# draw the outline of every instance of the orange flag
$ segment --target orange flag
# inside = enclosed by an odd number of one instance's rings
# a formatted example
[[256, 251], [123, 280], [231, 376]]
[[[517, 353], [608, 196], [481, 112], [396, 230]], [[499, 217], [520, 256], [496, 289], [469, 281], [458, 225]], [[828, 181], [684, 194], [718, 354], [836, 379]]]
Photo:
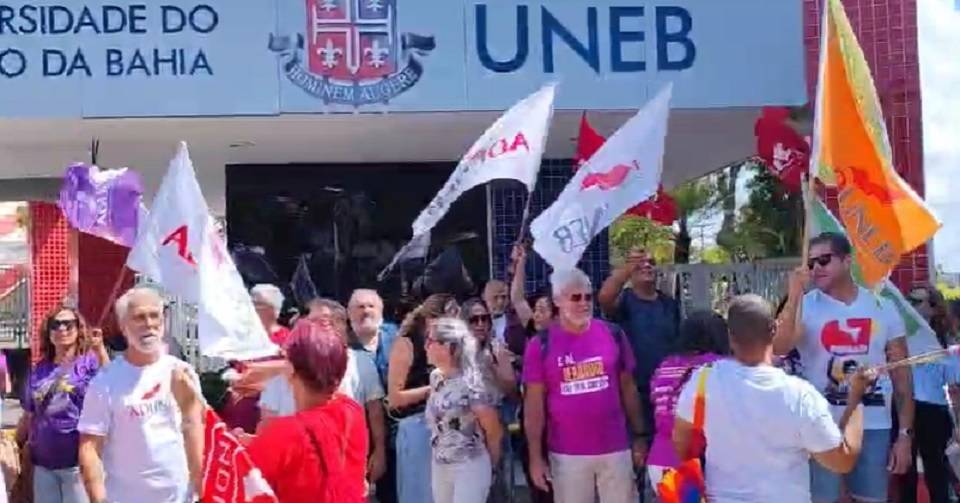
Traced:
[[812, 174], [838, 189], [839, 216], [851, 240], [859, 267], [858, 274], [866, 286], [873, 288], [889, 275], [902, 256], [931, 239], [941, 224], [924, 202], [895, 171], [885, 124], [870, 71], [840, 0], [827, 0], [822, 27], [820, 66], [813, 154], [811, 165]]

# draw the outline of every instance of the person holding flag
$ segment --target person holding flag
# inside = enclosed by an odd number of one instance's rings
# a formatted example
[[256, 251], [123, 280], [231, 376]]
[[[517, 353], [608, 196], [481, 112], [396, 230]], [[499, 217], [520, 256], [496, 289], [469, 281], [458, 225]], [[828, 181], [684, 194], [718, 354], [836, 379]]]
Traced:
[[[830, 402], [836, 420], [850, 401], [849, 377], [860, 367], [880, 365], [900, 360], [908, 356], [904, 323], [898, 311], [891, 302], [856, 284], [851, 273], [852, 247], [844, 235], [835, 233], [823, 233], [810, 240], [808, 263], [794, 271], [790, 278], [788, 299], [779, 319], [774, 345], [775, 354], [785, 355], [797, 347], [805, 370], [805, 377]], [[886, 502], [888, 474], [904, 474], [911, 463], [914, 413], [913, 388], [909, 366], [892, 370], [890, 377], [900, 426], [893, 447], [889, 449], [892, 425], [888, 387], [886, 381], [870, 387], [862, 397], [865, 408], [862, 452], [853, 470], [843, 478], [850, 493], [859, 502]], [[811, 466], [813, 499], [817, 502], [835, 502], [841, 497], [841, 477], [815, 464]], [[814, 288], [804, 296], [804, 289], [812, 273]]]

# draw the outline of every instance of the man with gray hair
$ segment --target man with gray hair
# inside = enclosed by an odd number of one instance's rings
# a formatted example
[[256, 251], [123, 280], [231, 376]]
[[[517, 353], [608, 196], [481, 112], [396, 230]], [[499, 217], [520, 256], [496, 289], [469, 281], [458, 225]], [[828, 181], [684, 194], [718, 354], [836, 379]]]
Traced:
[[834, 422], [826, 399], [809, 383], [786, 373], [772, 364], [775, 324], [772, 309], [766, 301], [755, 295], [743, 295], [734, 299], [729, 308], [728, 319], [729, 337], [734, 359], [715, 362], [696, 371], [689, 379], [678, 400], [673, 435], [674, 445], [680, 459], [690, 458], [691, 440], [695, 429], [694, 418], [697, 401], [703, 402], [702, 431], [709, 449], [705, 455], [707, 500], [718, 503], [765, 503], [773, 501], [787, 503], [809, 503], [811, 499], [810, 476], [810, 457], [831, 472], [844, 473], [852, 470], [860, 453], [863, 434], [863, 408], [860, 402], [870, 378], [866, 371], [855, 372], [849, 380], [850, 397], [838, 425]]
[[92, 503], [127, 503], [135, 501], [157, 503], [182, 503], [190, 498], [191, 488], [200, 488], [203, 448], [202, 403], [198, 397], [199, 381], [189, 365], [167, 354], [164, 342], [164, 306], [162, 297], [153, 289], [140, 287], [127, 291], [115, 302], [115, 311], [128, 347], [123, 354], [102, 368], [88, 387], [78, 427], [80, 433], [79, 462], [86, 491]]
[[277, 322], [285, 299], [280, 289], [274, 285], [270, 284], [257, 284], [249, 291], [255, 308], [259, 318], [271, 341], [275, 344], [282, 347], [285, 340], [291, 331]]
[[[642, 465], [646, 456], [648, 432], [643, 422], [636, 386], [633, 378], [634, 358], [628, 341], [620, 328], [593, 317], [593, 292], [590, 280], [581, 270], [568, 271], [555, 271], [550, 277], [554, 301], [558, 309], [558, 322], [529, 342], [524, 354], [523, 381], [526, 387], [524, 421], [529, 453], [531, 481], [541, 490], [548, 491], [551, 484], [557, 503], [593, 503], [597, 494], [601, 503], [635, 503], [638, 497], [633, 466]], [[547, 436], [546, 446], [541, 440], [545, 427]], [[585, 434], [584, 426], [589, 426], [591, 434]]]

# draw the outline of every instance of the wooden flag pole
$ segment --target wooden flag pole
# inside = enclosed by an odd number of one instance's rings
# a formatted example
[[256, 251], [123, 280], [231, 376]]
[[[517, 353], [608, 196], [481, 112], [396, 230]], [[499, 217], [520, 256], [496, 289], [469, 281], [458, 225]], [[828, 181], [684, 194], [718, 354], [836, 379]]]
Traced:
[[[804, 212], [804, 225], [802, 233], [801, 250], [801, 267], [807, 267], [809, 256], [809, 243], [812, 225], [813, 193], [815, 185], [814, 178], [807, 173], [803, 175], [802, 184], [802, 197]], [[799, 299], [796, 310], [796, 317], [794, 321], [794, 330], [802, 330], [802, 299]]]

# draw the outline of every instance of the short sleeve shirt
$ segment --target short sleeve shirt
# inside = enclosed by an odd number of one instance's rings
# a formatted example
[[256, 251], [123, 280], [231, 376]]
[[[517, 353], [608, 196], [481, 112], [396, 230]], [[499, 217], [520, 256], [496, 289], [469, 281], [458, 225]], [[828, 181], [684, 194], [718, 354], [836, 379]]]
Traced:
[[[804, 296], [802, 307], [803, 336], [797, 348], [803, 363], [803, 375], [830, 403], [835, 419], [839, 419], [846, 405], [848, 389], [845, 379], [861, 366], [874, 366], [886, 363], [886, 348], [889, 342], [906, 334], [903, 321], [893, 303], [860, 287], [856, 298], [851, 304], [846, 304], [818, 290], [811, 291]], [[870, 430], [891, 428], [891, 403], [892, 385], [888, 377], [883, 376], [864, 394], [864, 428]]]

